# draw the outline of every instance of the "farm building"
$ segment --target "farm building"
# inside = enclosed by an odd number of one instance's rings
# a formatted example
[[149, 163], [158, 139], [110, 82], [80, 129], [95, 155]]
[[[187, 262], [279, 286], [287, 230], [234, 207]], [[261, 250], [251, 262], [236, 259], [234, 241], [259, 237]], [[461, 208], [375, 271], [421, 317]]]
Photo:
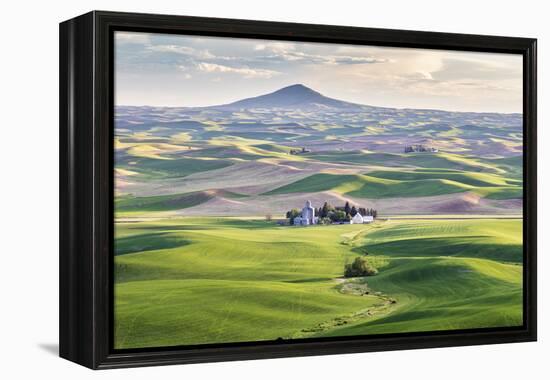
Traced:
[[302, 218], [302, 217], [299, 216], [294, 218], [293, 223], [295, 225], [302, 225], [306, 223], [303, 223]]
[[363, 224], [364, 220], [361, 214], [359, 213], [357, 213], [351, 220], [352, 224]]
[[365, 216], [363, 216], [359, 213], [358, 213], [351, 219], [351, 223], [353, 224], [357, 224], [370, 223], [374, 221], [374, 217], [369, 215]]
[[315, 215], [315, 209], [311, 206], [311, 201], [307, 200], [305, 206], [301, 212], [301, 216], [297, 217], [294, 218], [294, 225], [310, 225], [317, 224], [318, 220], [318, 219]]

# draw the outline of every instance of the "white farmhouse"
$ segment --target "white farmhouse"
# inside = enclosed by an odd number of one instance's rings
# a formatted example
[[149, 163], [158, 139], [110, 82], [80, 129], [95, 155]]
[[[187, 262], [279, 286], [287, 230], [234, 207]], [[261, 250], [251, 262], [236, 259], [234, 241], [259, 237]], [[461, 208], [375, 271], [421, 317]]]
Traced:
[[362, 224], [364, 223], [364, 219], [362, 215], [359, 213], [358, 213], [351, 219], [351, 223], [354, 224]]
[[374, 217], [369, 215], [365, 216], [363, 216], [359, 213], [357, 213], [351, 220], [351, 224], [358, 224], [371, 223], [374, 221]]

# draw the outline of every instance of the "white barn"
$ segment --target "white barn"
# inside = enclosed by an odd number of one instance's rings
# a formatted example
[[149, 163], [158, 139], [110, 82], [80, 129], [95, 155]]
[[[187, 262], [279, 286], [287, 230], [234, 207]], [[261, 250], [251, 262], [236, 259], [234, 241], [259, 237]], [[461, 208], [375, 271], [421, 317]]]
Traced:
[[351, 219], [351, 223], [354, 224], [362, 224], [364, 223], [364, 219], [360, 213], [358, 213]]
[[354, 224], [358, 224], [371, 223], [374, 221], [374, 217], [369, 215], [365, 216], [363, 216], [359, 213], [358, 213], [351, 219], [351, 223]]

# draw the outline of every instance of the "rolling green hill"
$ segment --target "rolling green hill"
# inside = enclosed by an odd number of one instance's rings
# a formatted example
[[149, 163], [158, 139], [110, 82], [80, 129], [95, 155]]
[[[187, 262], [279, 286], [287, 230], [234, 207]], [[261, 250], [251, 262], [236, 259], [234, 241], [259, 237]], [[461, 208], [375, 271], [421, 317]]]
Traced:
[[521, 181], [500, 177], [494, 174], [486, 173], [459, 171], [430, 169], [424, 170], [419, 169], [412, 171], [377, 171], [369, 172], [368, 175], [372, 177], [395, 180], [406, 181], [412, 181], [430, 179], [445, 179], [477, 187], [487, 187], [515, 185], [519, 186], [521, 185]]
[[117, 212], [139, 211], [143, 212], [154, 211], [164, 211], [181, 209], [195, 206], [206, 202], [216, 196], [222, 196], [228, 198], [240, 198], [244, 196], [224, 190], [209, 190], [207, 191], [202, 191], [178, 194], [142, 197], [127, 196], [121, 197], [115, 200], [115, 205]]
[[[522, 294], [521, 290], [522, 268], [521, 222], [514, 220], [489, 220], [481, 222], [476, 220], [435, 223], [431, 221], [407, 221], [393, 222], [367, 234], [358, 242], [359, 250], [368, 251], [369, 255], [383, 254], [390, 258], [390, 264], [382, 269], [379, 275], [366, 280], [373, 289], [383, 289], [401, 302], [398, 310], [373, 321], [368, 321], [323, 332], [318, 336], [354, 335], [368, 331], [372, 333], [387, 333], [397, 331], [412, 331], [450, 328], [469, 328], [473, 324], [479, 327], [489, 327], [500, 325], [518, 324], [522, 317]], [[462, 305], [461, 299], [468, 299], [468, 305]]]
[[[147, 222], [117, 223], [116, 233], [121, 242], [121, 254], [115, 258], [115, 347], [120, 348], [212, 343], [306, 337], [501, 326], [521, 325], [521, 222], [517, 220], [397, 220], [366, 225], [324, 226], [304, 228], [280, 227], [266, 221], [225, 218], [177, 218]], [[352, 280], [341, 279], [344, 265], [367, 251], [375, 264], [382, 263], [377, 276]], [[360, 289], [363, 296], [345, 290], [350, 286]]]
[[335, 336], [364, 334], [366, 332], [373, 334], [457, 329], [482, 328], [501, 326], [517, 326], [521, 324], [522, 316], [521, 266], [496, 264], [492, 261], [476, 259], [454, 259], [432, 258], [430, 259], [396, 259], [381, 273], [369, 281], [369, 285], [376, 289], [383, 289], [397, 299], [400, 306], [395, 312], [374, 320], [334, 329], [316, 334], [313, 336]]
[[129, 170], [136, 172], [143, 179], [156, 179], [179, 178], [192, 174], [226, 167], [233, 163], [227, 160], [212, 160], [188, 158], [164, 159], [160, 159], [145, 157], [128, 156], [116, 160], [117, 168]]
[[426, 196], [446, 194], [466, 191], [472, 188], [457, 182], [448, 180], [432, 179], [408, 181], [401, 181], [378, 178], [367, 175], [349, 175], [327, 174], [322, 174], [315, 174], [290, 184], [266, 193], [266, 195], [304, 192], [313, 191], [335, 191], [340, 193], [358, 197], [369, 198], [402, 197], [411, 197]]
[[496, 166], [474, 157], [450, 153], [411, 153], [403, 154], [381, 153], [366, 153], [362, 151], [353, 151], [349, 152], [335, 151], [308, 153], [305, 156], [311, 159], [327, 162], [333, 162], [357, 164], [364, 164], [376, 166], [420, 168], [465, 170], [476, 172], [502, 173], [503, 171]]
[[444, 171], [417, 171], [413, 172], [391, 171], [376, 171], [365, 175], [346, 175], [322, 173], [313, 175], [265, 193], [267, 195], [329, 191], [333, 191], [343, 194], [361, 198], [423, 197], [471, 191], [485, 197], [497, 199], [522, 198], [522, 187], [516, 184], [515, 180], [507, 180], [495, 175], [483, 173], [471, 173]]

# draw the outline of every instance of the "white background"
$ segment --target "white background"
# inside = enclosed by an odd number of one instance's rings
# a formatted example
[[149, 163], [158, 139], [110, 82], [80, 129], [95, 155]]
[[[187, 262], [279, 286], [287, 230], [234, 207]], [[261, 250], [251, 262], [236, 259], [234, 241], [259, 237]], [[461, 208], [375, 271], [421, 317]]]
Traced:
[[[490, 379], [547, 378], [550, 374], [550, 350], [548, 322], [549, 281], [545, 277], [550, 275], [546, 255], [549, 248], [549, 203], [544, 196], [548, 191], [550, 153], [547, 120], [549, 76], [545, 70], [549, 63], [550, 27], [545, 1], [400, 0], [370, 1], [227, 0], [223, 1], [203, 0], [172, 1], [154, 0], [110, 1], [36, 1], [13, 0], [3, 2], [0, 25], [1, 78], [0, 159], [1, 176], [0, 231], [0, 377], [5, 379], [36, 378], [85, 379], [89, 378], [132, 379], [218, 378], [223, 379], [342, 379], [347, 378], [382, 379]], [[449, 32], [535, 37], [539, 39], [539, 216], [539, 343], [530, 343], [301, 358], [101, 371], [94, 372], [57, 357], [58, 309], [58, 23], [93, 9], [236, 18]]]

